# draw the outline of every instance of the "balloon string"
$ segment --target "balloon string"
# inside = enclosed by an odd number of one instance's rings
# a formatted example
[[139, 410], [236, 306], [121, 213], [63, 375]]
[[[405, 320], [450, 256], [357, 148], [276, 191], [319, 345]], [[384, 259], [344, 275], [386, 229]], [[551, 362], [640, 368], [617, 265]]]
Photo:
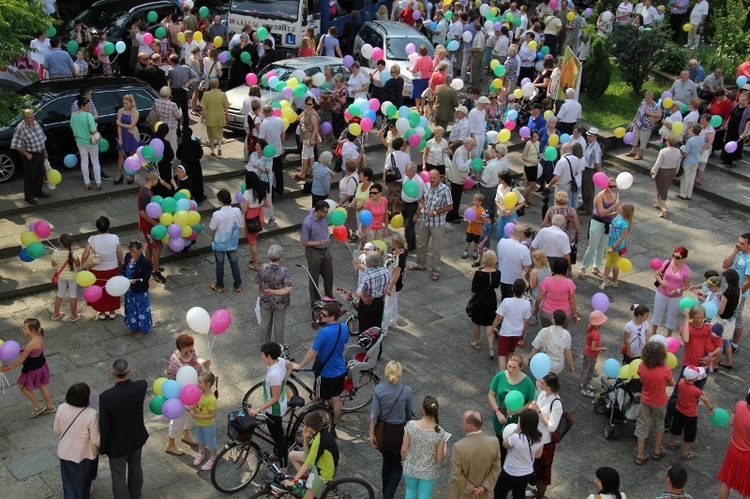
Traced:
[[209, 338], [208, 337], [209, 335], [207, 334], [207, 342], [209, 346], [208, 353], [208, 358], [210, 359], [213, 346], [216, 340], [216, 335], [213, 335], [213, 340], [212, 340]]

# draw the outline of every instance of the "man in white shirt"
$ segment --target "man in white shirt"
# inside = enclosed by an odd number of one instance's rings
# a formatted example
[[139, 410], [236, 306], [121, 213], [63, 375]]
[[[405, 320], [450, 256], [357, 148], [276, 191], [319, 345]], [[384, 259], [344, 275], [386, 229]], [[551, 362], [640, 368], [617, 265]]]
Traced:
[[239, 236], [239, 230], [243, 223], [243, 218], [240, 209], [232, 206], [232, 197], [228, 190], [223, 189], [218, 192], [217, 197], [221, 205], [220, 209], [213, 213], [209, 226], [212, 245], [216, 262], [216, 282], [210, 288], [219, 291], [224, 289], [224, 264], [225, 256], [228, 257], [232, 272], [234, 289], [238, 292], [242, 291], [242, 282], [237, 255], [237, 251]]
[[532, 263], [531, 254], [528, 248], [520, 242], [524, 235], [524, 226], [519, 223], [513, 227], [510, 238], [504, 238], [499, 241], [497, 246], [498, 264], [498, 268], [501, 274], [501, 294], [503, 299], [513, 296], [512, 286], [516, 279], [522, 279], [524, 268], [530, 268]]
[[459, 146], [463, 144], [467, 139], [471, 137], [471, 131], [469, 121], [467, 116], [469, 112], [465, 106], [457, 106], [455, 113], [456, 119], [454, 123], [450, 134], [449, 143], [450, 147], [454, 150]]
[[472, 160], [481, 154], [482, 149], [477, 147], [475, 139], [469, 138], [453, 153], [452, 163], [446, 174], [446, 178], [449, 182], [451, 191], [451, 197], [454, 201], [451, 211], [446, 215], [446, 221], [450, 223], [457, 224], [461, 223], [461, 218], [458, 212], [464, 184], [470, 172]]
[[554, 214], [551, 220], [552, 226], [541, 228], [532, 242], [532, 248], [541, 250], [545, 252], [550, 263], [550, 267], [554, 267], [554, 263], [557, 259], [564, 258], [569, 261], [571, 249], [568, 234], [561, 229], [565, 222], [564, 216], [560, 214]]
[[385, 161], [384, 170], [394, 165], [399, 172], [399, 176], [398, 180], [391, 182], [386, 182], [388, 205], [389, 212], [392, 216], [401, 212], [401, 203], [402, 185], [405, 174], [406, 165], [412, 160], [410, 156], [406, 151], [409, 145], [402, 137], [398, 137], [392, 141], [393, 152], [386, 156]]
[[508, 35], [508, 30], [504, 27], [498, 35], [496, 31], [496, 37], [492, 52], [492, 58], [498, 60], [499, 64], [504, 64], [507, 59], [507, 51], [510, 45], [510, 39]]
[[709, 11], [709, 3], [705, 0], [697, 0], [697, 1], [692, 10], [689, 17], [692, 28], [688, 33], [688, 43], [684, 46], [697, 51], [700, 41], [699, 29], [702, 29], [703, 24], [704, 24]]
[[486, 137], [485, 133], [486, 125], [486, 110], [490, 103], [490, 101], [486, 96], [482, 96], [477, 101], [476, 107], [469, 112], [468, 117], [471, 135], [480, 151], [484, 149], [485, 141]]
[[435, 15], [435, 20], [437, 23], [437, 27], [433, 35], [433, 43], [436, 45], [445, 45], [448, 31], [448, 25], [445, 20], [443, 10], [438, 10]]
[[419, 200], [423, 198], [425, 186], [423, 179], [417, 173], [417, 165], [412, 162], [408, 162], [405, 168], [405, 174], [404, 181], [412, 181], [416, 183], [418, 187], [418, 193], [416, 197], [409, 196], [403, 189], [401, 194], [402, 208], [401, 212], [404, 219], [406, 246], [407, 252], [411, 252], [416, 250], [416, 233], [415, 229], [418, 217]]
[[482, 69], [486, 42], [486, 38], [481, 24], [474, 24], [474, 36], [469, 51], [471, 58], [471, 70], [470, 83], [476, 85], [480, 85], [482, 78]]
[[199, 44], [193, 38], [193, 31], [185, 31], [185, 42], [180, 44], [180, 54], [181, 58], [185, 61], [189, 61], [191, 56], [191, 51], [194, 46], [200, 48]]
[[462, 38], [464, 27], [463, 17], [467, 17], [465, 13], [462, 13], [457, 20], [454, 16], [452, 26], [450, 27], [446, 41], [447, 43], [446, 47], [454, 40], [458, 41], [459, 47], [451, 53], [455, 59], [453, 67], [458, 69], [459, 71], [464, 61], [463, 56], [463, 43]]
[[[578, 164], [578, 158], [572, 155], [572, 145], [570, 141], [561, 146], [561, 156], [554, 168], [553, 177], [547, 185], [547, 190], [555, 185], [555, 192], [562, 190], [569, 193], [569, 200], [573, 193], [573, 180], [575, 177], [575, 171]], [[578, 187], [576, 184], [575, 191], [576, 196], [578, 191]]]
[[643, 27], [653, 27], [659, 16], [657, 9], [652, 6], [651, 0], [644, 0], [643, 5], [643, 9], [642, 13], [643, 19]]
[[575, 98], [575, 89], [569, 88], [565, 91], [566, 99], [560, 108], [557, 115], [558, 123], [557, 128], [561, 134], [566, 133], [571, 135], [578, 120], [581, 119], [582, 113], [582, 106]]
[[283, 141], [285, 141], [286, 135], [284, 124], [282, 119], [273, 115], [273, 109], [270, 104], [263, 107], [263, 120], [260, 125], [259, 130], [259, 138], [266, 140], [267, 144], [275, 146], [275, 153], [273, 157], [273, 168], [275, 183], [274, 192], [278, 195], [283, 195], [284, 191], [282, 166], [283, 156]]

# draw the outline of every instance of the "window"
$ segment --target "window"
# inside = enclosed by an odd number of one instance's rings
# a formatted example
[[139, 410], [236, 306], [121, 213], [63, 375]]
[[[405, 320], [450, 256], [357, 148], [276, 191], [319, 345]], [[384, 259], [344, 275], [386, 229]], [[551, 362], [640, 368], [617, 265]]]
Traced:
[[36, 116], [37, 120], [44, 125], [66, 122], [70, 120], [71, 112], [71, 107], [77, 96], [68, 96], [55, 99], [42, 108]]
[[383, 47], [383, 40], [380, 34], [374, 30], [370, 25], [366, 25], [361, 28], [358, 36], [362, 39], [363, 43], [368, 44], [374, 47]]
[[118, 93], [114, 91], [95, 91], [92, 95], [92, 100], [93, 100], [100, 118], [106, 116], [115, 116], [119, 108], [122, 107], [122, 97], [126, 92]]

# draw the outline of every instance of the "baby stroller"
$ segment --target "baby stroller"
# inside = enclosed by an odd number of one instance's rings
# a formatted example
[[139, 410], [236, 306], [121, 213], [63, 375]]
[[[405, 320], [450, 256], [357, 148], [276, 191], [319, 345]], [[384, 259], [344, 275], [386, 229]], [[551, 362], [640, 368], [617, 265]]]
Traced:
[[617, 378], [612, 386], [608, 378], [602, 377], [601, 382], [608, 388], [603, 392], [595, 395], [593, 403], [595, 413], [600, 414], [609, 414], [609, 422], [604, 428], [604, 435], [606, 440], [618, 438], [619, 432], [616, 425], [627, 423], [635, 423], [640, 413], [640, 394], [642, 387], [640, 379], [632, 378]]
[[534, 104], [541, 104], [542, 100], [543, 100], [540, 92], [536, 88], [530, 97], [522, 97], [519, 101], [519, 106], [517, 110], [518, 114], [517, 123], [517, 127], [526, 126], [528, 123], [531, 112], [531, 106]]
[[358, 328], [357, 309], [357, 303], [354, 302], [354, 298], [352, 292], [337, 288], [337, 290], [344, 295], [344, 300], [323, 295], [311, 275], [308, 268], [300, 264], [296, 264], [296, 266], [303, 269], [307, 273], [308, 277], [315, 288], [320, 299], [314, 301], [311, 312], [313, 321], [312, 328], [317, 329], [326, 323], [322, 320], [321, 313], [326, 302], [338, 302], [340, 312], [337, 321], [344, 317], [344, 322], [349, 328], [350, 335], [355, 335], [359, 334]]

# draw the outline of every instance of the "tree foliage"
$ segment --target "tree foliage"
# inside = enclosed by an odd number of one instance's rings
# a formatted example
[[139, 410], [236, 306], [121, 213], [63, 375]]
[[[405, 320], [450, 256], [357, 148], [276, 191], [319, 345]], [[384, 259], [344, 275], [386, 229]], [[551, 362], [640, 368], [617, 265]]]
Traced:
[[635, 26], [628, 24], [626, 25], [616, 25], [610, 37], [613, 43], [612, 54], [616, 59], [621, 77], [637, 94], [641, 92], [643, 85], [648, 78], [651, 70], [659, 60], [664, 49], [671, 37], [669, 32], [666, 28], [658, 29], [648, 29], [640, 30]]
[[748, 21], [748, 8], [742, 0], [726, 0], [709, 14], [709, 22], [715, 27], [711, 42], [716, 45], [709, 67], [723, 67], [726, 74], [734, 74], [738, 66], [746, 59], [750, 42], [750, 31], [743, 29]]
[[592, 100], [596, 100], [603, 96], [610, 84], [612, 68], [609, 59], [609, 48], [606, 40], [598, 36], [593, 38], [591, 51], [583, 67], [582, 79], [587, 97]]
[[35, 0], [0, 0], [0, 32], [2, 36], [0, 40], [0, 67], [4, 67], [10, 62], [28, 51], [29, 47], [29, 42], [37, 31], [46, 29], [51, 25], [53, 20], [43, 11], [43, 3]]

